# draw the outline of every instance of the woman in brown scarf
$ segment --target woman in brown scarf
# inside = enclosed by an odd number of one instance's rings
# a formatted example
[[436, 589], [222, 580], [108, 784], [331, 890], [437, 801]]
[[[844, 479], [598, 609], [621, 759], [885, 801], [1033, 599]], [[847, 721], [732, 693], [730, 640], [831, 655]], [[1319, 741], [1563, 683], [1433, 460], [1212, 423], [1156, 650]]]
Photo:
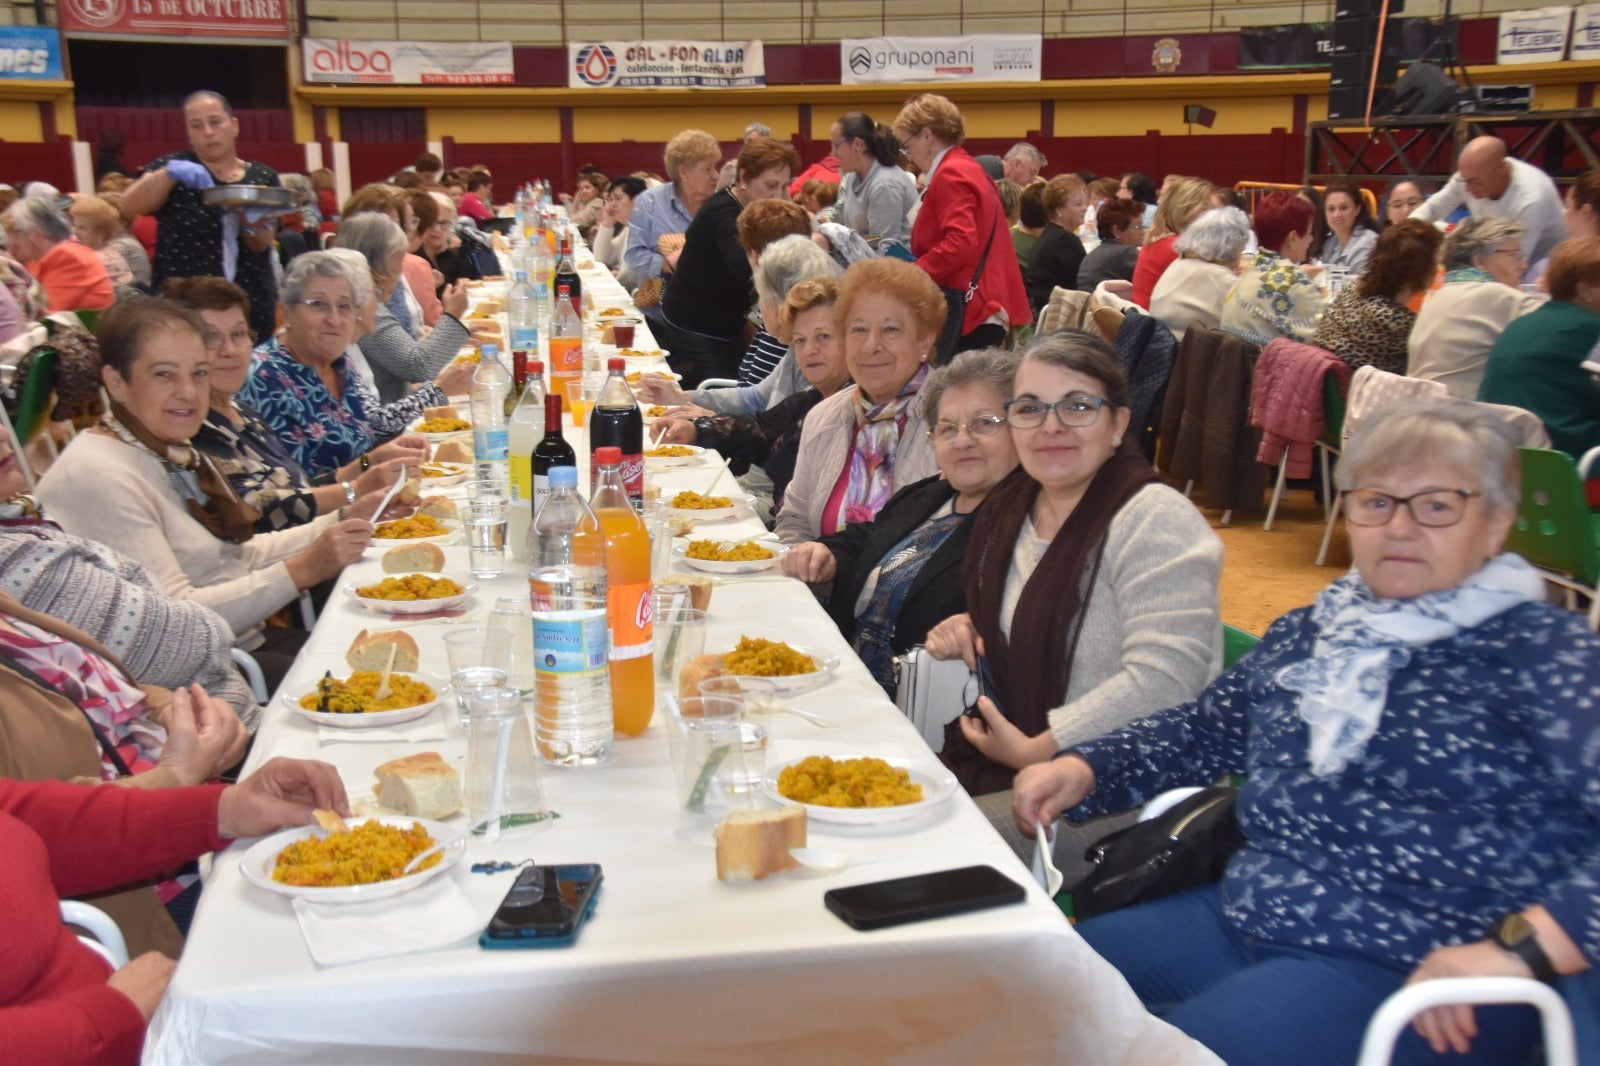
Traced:
[[1152, 712], [1192, 699], [1221, 666], [1221, 626], [1217, 607], [1222, 545], [1193, 505], [1162, 482], [1137, 450], [1122, 443], [1130, 418], [1125, 377], [1106, 343], [1081, 331], [1063, 331], [1033, 344], [1020, 364], [1007, 414], [1021, 467], [991, 492], [976, 514], [964, 568], [969, 613], [949, 618], [929, 633], [925, 645], [936, 658], [964, 658], [971, 668], [985, 667], [985, 692], [973, 714], [950, 723], [941, 757], [974, 795], [1007, 789], [1016, 770]]
[[102, 380], [113, 402], [102, 424], [76, 438], [39, 483], [37, 495], [66, 531], [112, 546], [145, 566], [168, 596], [198, 600], [219, 612], [232, 626], [238, 646], [254, 654], [270, 680], [285, 670], [307, 635], [303, 631], [264, 626], [265, 620], [306, 590], [334, 576], [363, 553], [373, 530], [367, 519], [328, 514], [305, 525], [275, 533], [252, 534], [257, 512], [237, 496], [213, 463], [188, 443], [207, 415], [210, 359], [204, 325], [195, 314], [166, 300], [141, 298], [122, 302], [105, 315], [100, 331]]

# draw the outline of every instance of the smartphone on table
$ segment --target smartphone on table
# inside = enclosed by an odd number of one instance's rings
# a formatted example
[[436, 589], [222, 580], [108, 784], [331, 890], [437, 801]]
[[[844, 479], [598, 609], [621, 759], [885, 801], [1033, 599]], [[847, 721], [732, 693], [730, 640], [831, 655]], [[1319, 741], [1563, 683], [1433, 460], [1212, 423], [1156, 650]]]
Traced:
[[828, 890], [823, 897], [827, 909], [857, 930], [871, 930], [1017, 903], [1026, 897], [1025, 889], [990, 866], [977, 865]]
[[484, 948], [558, 947], [571, 944], [591, 912], [603, 877], [599, 864], [558, 864], [545, 866], [536, 865], [523, 868], [479, 939]]

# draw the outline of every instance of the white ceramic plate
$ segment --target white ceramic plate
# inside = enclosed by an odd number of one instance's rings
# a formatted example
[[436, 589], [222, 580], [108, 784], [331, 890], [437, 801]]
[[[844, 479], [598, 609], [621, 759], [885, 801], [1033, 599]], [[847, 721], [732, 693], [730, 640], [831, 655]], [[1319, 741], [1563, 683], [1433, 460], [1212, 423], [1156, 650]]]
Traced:
[[[809, 656], [819, 669], [810, 673], [760, 679], [773, 685], [776, 694], [785, 697], [801, 694], [823, 686], [831, 680], [839, 664], [838, 656], [821, 656], [805, 646], [786, 641], [796, 652]], [[721, 655], [733, 649], [722, 649]]]
[[698, 465], [706, 450], [698, 446], [690, 445], [661, 445], [660, 447], [690, 448], [690, 454], [677, 456], [650, 456], [651, 447], [645, 447], [644, 460], [648, 470], [663, 470]]
[[755, 544], [773, 553], [768, 558], [748, 561], [725, 561], [694, 558], [687, 555], [687, 545], [674, 547], [674, 555], [685, 565], [696, 570], [719, 574], [746, 574], [767, 570], [776, 566], [782, 557], [788, 550], [788, 546], [776, 544], [769, 541], [759, 540]]
[[397, 538], [389, 538], [378, 535], [373, 536], [373, 542], [386, 548], [411, 543], [425, 543], [446, 544], [452, 542], [461, 528], [462, 524], [459, 520], [441, 519], [440, 523], [447, 529], [444, 533], [427, 537]]
[[300, 706], [300, 698], [316, 693], [315, 682], [296, 693], [283, 692], [280, 699], [294, 713], [316, 724], [339, 728], [356, 729], [398, 725], [423, 717], [449, 695], [451, 690], [447, 680], [427, 673], [411, 672], [407, 676], [425, 683], [436, 693], [434, 699], [411, 707], [367, 713], [337, 713], [308, 710]]
[[[466, 850], [466, 840], [460, 840], [442, 851], [437, 864], [408, 876], [372, 884], [336, 887], [306, 887], [289, 885], [274, 881], [271, 876], [279, 854], [291, 844], [311, 836], [325, 838], [329, 832], [313, 825], [286, 830], [259, 841], [249, 848], [240, 862], [241, 874], [253, 885], [284, 896], [328, 903], [359, 903], [392, 897], [418, 887], [447, 871], [459, 862]], [[456, 834], [456, 830], [437, 821], [400, 816], [379, 816], [372, 819], [352, 819], [357, 824], [374, 819], [381, 824], [407, 828], [413, 823], [420, 823], [436, 843]]]
[[[920, 802], [891, 807], [871, 808], [841, 808], [798, 803], [782, 796], [778, 790], [778, 776], [785, 768], [804, 760], [796, 759], [768, 768], [760, 783], [762, 791], [768, 798], [782, 805], [804, 806], [808, 820], [847, 826], [875, 826], [891, 824], [919, 817], [931, 807], [944, 801], [959, 788], [956, 777], [940, 764], [893, 757], [877, 756], [892, 766], [907, 770], [913, 783], [922, 785], [924, 799]], [[856, 754], [829, 755], [836, 760], [864, 757]]]
[[[713, 496], [726, 495], [735, 502], [729, 507], [713, 509], [685, 509], [666, 507], [666, 512], [669, 516], [688, 520], [698, 524], [719, 523], [742, 517], [753, 509], [754, 497], [713, 492]], [[669, 504], [672, 497], [664, 494], [664, 498]]]
[[[478, 588], [473, 582], [457, 582], [464, 591], [459, 595], [429, 599], [407, 600], [398, 600], [364, 597], [359, 594], [357, 583], [352, 582], [343, 586], [345, 594], [375, 613], [394, 615], [417, 615], [452, 609], [459, 606]], [[420, 575], [435, 580], [443, 575], [438, 574], [424, 574]], [[384, 575], [402, 578], [415, 575]]]
[[431, 461], [424, 465], [446, 469], [449, 473], [438, 476], [428, 476], [425, 471], [420, 479], [421, 490], [425, 492], [458, 484], [463, 482], [467, 479], [469, 472], [467, 464], [448, 462], [439, 463]]

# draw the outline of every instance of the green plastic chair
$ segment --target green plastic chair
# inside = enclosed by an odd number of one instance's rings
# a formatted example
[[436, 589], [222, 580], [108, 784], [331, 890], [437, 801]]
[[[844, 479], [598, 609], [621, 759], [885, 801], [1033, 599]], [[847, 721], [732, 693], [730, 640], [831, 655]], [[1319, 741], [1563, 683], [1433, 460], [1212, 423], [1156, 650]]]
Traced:
[[1523, 493], [1517, 516], [1506, 546], [1540, 568], [1547, 580], [1567, 590], [1568, 607], [1576, 607], [1576, 596], [1580, 593], [1590, 600], [1589, 621], [1591, 628], [1600, 628], [1600, 516], [1590, 511], [1574, 458], [1564, 452], [1526, 447], [1518, 449]]
[[44, 426], [54, 386], [56, 355], [54, 349], [47, 349], [34, 356], [29, 365], [16, 406], [16, 412], [12, 420], [14, 430], [20, 442], [26, 443]]
[[1224, 624], [1223, 666], [1224, 670], [1231, 668], [1260, 642], [1261, 638], [1237, 627]]
[[92, 334], [96, 334], [103, 311], [96, 309], [80, 309], [73, 312], [81, 322], [85, 330]]

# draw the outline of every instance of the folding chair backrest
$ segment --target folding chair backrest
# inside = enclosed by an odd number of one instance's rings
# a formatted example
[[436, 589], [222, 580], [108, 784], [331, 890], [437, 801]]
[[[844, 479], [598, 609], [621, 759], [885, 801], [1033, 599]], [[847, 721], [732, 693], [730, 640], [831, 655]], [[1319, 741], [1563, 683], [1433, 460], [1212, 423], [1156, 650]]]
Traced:
[[1515, 522], [1506, 546], [1541, 568], [1568, 573], [1591, 587], [1600, 581], [1600, 550], [1596, 546], [1592, 521], [1574, 460], [1566, 453], [1549, 449], [1519, 448], [1522, 496]]

